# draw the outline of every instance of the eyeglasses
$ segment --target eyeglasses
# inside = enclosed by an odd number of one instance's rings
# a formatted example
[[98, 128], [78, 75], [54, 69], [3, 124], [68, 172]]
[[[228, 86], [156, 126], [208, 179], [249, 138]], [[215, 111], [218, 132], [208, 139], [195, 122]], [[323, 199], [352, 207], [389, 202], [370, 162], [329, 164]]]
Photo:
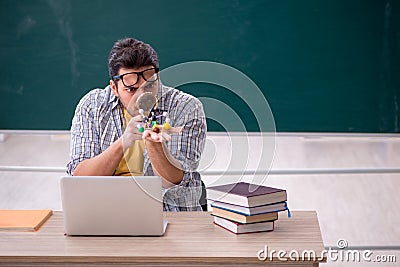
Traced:
[[149, 68], [151, 69], [147, 69], [140, 72], [132, 72], [126, 73], [119, 75], [113, 76], [113, 80], [117, 82], [120, 78], [121, 79], [124, 86], [127, 87], [131, 87], [137, 84], [139, 80], [140, 76], [142, 76], [145, 81], [153, 82], [157, 80], [158, 76], [159, 68]]

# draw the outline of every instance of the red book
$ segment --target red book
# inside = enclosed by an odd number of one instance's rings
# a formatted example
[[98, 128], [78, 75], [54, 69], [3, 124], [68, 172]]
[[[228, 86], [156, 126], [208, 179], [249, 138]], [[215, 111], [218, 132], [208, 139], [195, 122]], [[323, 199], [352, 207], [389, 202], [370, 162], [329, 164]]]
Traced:
[[252, 184], [244, 182], [229, 184], [217, 186], [209, 187], [207, 189], [207, 198], [211, 200], [216, 201], [223, 202], [246, 207], [253, 207], [262, 205], [266, 205], [274, 203], [282, 202], [287, 200], [286, 190], [275, 188], [259, 185]]
[[274, 221], [268, 221], [253, 223], [247, 224], [243, 224], [226, 219], [214, 216], [214, 224], [215, 224], [224, 228], [236, 234], [240, 234], [251, 233], [260, 232], [273, 231], [274, 229]]

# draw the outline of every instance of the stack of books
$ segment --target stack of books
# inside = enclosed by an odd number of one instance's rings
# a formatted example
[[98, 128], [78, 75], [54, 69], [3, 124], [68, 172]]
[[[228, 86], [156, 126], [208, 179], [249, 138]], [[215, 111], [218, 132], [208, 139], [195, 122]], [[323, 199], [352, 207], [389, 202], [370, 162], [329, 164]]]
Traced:
[[290, 212], [286, 204], [287, 197], [286, 190], [241, 182], [239, 183], [208, 187], [207, 190], [207, 199], [211, 200], [212, 214], [214, 217], [214, 223], [232, 232], [237, 234], [270, 231], [274, 231], [274, 223], [278, 218], [278, 212], [287, 210], [290, 218]]

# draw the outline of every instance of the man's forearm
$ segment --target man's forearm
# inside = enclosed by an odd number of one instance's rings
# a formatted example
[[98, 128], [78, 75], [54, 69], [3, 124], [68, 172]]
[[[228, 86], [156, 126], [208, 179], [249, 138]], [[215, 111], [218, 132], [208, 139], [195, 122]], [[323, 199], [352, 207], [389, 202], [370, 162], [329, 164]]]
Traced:
[[121, 160], [123, 155], [122, 142], [122, 138], [120, 138], [113, 143], [102, 153], [92, 158], [83, 161], [78, 164], [73, 173], [74, 176], [109, 176], [114, 174], [114, 172]]
[[172, 184], [178, 184], [182, 181], [183, 175], [183, 170], [175, 166], [179, 166], [179, 162], [175, 159], [170, 154], [166, 146], [163, 147], [163, 143], [158, 142], [146, 141], [146, 145], [149, 157], [154, 171], [168, 182]]

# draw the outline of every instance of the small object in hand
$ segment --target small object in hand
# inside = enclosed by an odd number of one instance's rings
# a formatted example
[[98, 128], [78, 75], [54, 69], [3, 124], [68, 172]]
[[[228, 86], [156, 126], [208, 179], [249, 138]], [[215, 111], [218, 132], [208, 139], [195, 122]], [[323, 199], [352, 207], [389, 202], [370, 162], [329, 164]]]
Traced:
[[165, 122], [163, 126], [163, 127], [165, 130], [169, 130], [171, 128], [170, 123], [166, 122]]
[[138, 132], [143, 133], [144, 132], [144, 128], [142, 123], [140, 123], [137, 125], [138, 131]]
[[[136, 103], [139, 113], [142, 117], [142, 121], [137, 126], [139, 133], [144, 133], [143, 138], [149, 137], [145, 134], [150, 134], [156, 142], [167, 140], [165, 141], [170, 141], [172, 137], [168, 134], [181, 134], [183, 130], [183, 127], [172, 127], [170, 118], [168, 116], [168, 112], [164, 111], [161, 115], [155, 115], [154, 111], [158, 105], [158, 101], [157, 97], [150, 92], [146, 92], [139, 96]], [[166, 118], [163, 125], [159, 125], [157, 121], [160, 118], [162, 122], [162, 117]], [[151, 130], [151, 132], [146, 132], [146, 130]]]
[[152, 128], [153, 132], [158, 133], [160, 133], [160, 129], [158, 125], [156, 123]]

